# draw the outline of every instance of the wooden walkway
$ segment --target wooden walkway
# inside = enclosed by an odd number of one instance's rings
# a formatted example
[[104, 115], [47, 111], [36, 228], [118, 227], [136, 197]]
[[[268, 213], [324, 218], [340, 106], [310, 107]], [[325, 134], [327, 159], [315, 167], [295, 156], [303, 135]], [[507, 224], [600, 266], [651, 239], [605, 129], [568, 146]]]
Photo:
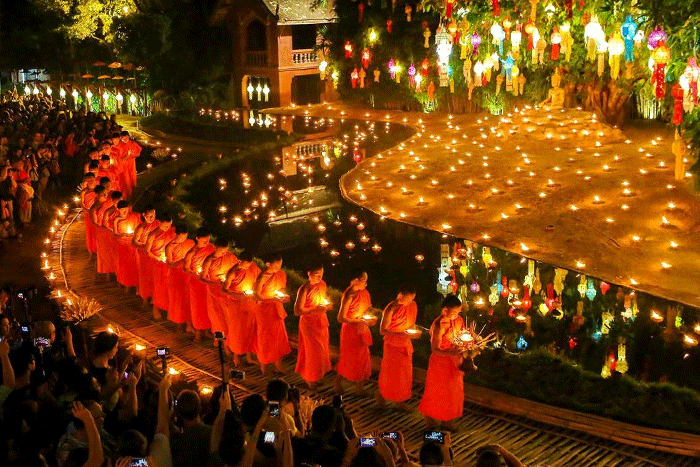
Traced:
[[[637, 467], [646, 466], [690, 467], [699, 465], [698, 459], [640, 448], [600, 438], [573, 430], [536, 422], [523, 416], [514, 416], [465, 402], [465, 414], [458, 422], [459, 430], [453, 437], [456, 465], [473, 465], [475, 449], [483, 444], [498, 443], [508, 448], [526, 463], [533, 465], [592, 467], [633, 466]], [[203, 385], [216, 386], [220, 372], [217, 352], [210, 341], [195, 344], [188, 334], [179, 332], [172, 323], [165, 321], [155, 322], [149, 313], [143, 311], [140, 298], [133, 294], [125, 294], [120, 286], [104, 277], [96, 279], [94, 261], [89, 260], [85, 247], [83, 216], [79, 215], [53, 239], [50, 262], [57, 277], [56, 286], [60, 288], [64, 279], [75, 294], [96, 299], [103, 307], [98, 319], [101, 326], [111, 325], [119, 328], [122, 342], [147, 344], [149, 356], [153, 356], [155, 346], [166, 346], [171, 349], [172, 363], [183, 375]], [[371, 398], [354, 396], [351, 392], [344, 399], [346, 410], [354, 420], [358, 433], [365, 434], [374, 431], [400, 430], [404, 433], [408, 452], [417, 454], [425, 427], [418, 411], [407, 413], [391, 409], [380, 410]], [[251, 393], [264, 393], [267, 380], [257, 367], [248, 366], [246, 370], [246, 378], [237, 388], [237, 400]], [[332, 395], [331, 378], [326, 379], [316, 395], [307, 395], [328, 400]], [[422, 384], [416, 382], [409, 405], [416, 409], [422, 393]], [[303, 382], [296, 374], [291, 373], [284, 378], [290, 383], [302, 388]], [[286, 366], [291, 371], [296, 360], [293, 354], [285, 359]], [[369, 386], [373, 390], [377, 389], [376, 371]]]

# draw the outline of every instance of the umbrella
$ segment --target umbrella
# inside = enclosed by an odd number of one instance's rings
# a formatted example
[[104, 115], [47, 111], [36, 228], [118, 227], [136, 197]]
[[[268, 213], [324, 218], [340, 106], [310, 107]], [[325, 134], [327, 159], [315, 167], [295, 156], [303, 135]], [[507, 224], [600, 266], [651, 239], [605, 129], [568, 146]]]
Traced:
[[102, 80], [104, 79], [108, 79], [111, 77], [108, 75], [103, 75], [105, 74], [98, 76], [98, 79]]
[[82, 78], [85, 79], [91, 79], [95, 77], [93, 75], [88, 73], [89, 74], [86, 74], [82, 75]]
[[127, 71], [130, 71], [134, 69], [134, 64], [130, 63], [123, 66], [123, 69]]
[[123, 67], [121, 66], [123, 65], [119, 62], [113, 62], [108, 65], [108, 68], [115, 69]]
[[102, 67], [106, 65], [106, 63], [99, 61], [94, 63], [93, 62], [93, 66], [98, 67]]
[[122, 80], [125, 78], [122, 76], [118, 75], [113, 77], [112, 78], [112, 79], [117, 80]]

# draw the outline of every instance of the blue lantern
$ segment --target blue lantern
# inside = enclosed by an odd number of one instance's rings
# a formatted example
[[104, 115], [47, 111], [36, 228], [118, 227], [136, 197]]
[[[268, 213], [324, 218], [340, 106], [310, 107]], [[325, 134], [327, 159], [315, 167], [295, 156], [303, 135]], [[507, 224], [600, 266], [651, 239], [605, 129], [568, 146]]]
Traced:
[[522, 335], [521, 335], [517, 341], [516, 345], [517, 349], [523, 351], [527, 349], [528, 345], [527, 341], [526, 341]]
[[625, 21], [621, 26], [621, 34], [624, 40], [625, 46], [625, 61], [628, 63], [633, 62], [634, 56], [633, 52], [634, 48], [634, 39], [638, 29], [637, 25], [634, 21], [632, 15], [628, 15]]
[[586, 295], [589, 300], [592, 301], [595, 297], [597, 293], [592, 279], [588, 279], [587, 286]]

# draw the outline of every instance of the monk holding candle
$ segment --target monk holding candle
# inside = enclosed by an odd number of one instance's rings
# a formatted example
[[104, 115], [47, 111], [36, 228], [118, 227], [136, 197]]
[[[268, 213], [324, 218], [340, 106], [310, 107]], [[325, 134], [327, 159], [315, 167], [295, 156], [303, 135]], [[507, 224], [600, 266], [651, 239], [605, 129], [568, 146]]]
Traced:
[[187, 228], [183, 224], [176, 226], [176, 236], [174, 240], [167, 245], [165, 249], [166, 257], [166, 262], [169, 268], [167, 287], [168, 291], [168, 319], [173, 322], [182, 326], [183, 331], [186, 324], [190, 321], [189, 304], [189, 294], [187, 277], [183, 269], [184, 259], [187, 253], [194, 247], [195, 243], [193, 240], [187, 238]]
[[454, 432], [454, 426], [449, 422], [461, 416], [463, 412], [464, 400], [464, 390], [463, 373], [459, 368], [462, 361], [462, 354], [458, 341], [465, 328], [465, 323], [459, 314], [462, 306], [461, 301], [454, 295], [449, 295], [443, 300], [441, 313], [431, 325], [430, 332], [432, 352], [430, 356], [423, 397], [419, 406], [419, 410], [424, 416], [429, 427], [441, 426]]
[[189, 301], [192, 329], [188, 330], [194, 332], [196, 341], [200, 340], [202, 332], [210, 328], [211, 326], [207, 310], [206, 296], [207, 292], [206, 285], [200, 279], [200, 275], [202, 271], [202, 266], [206, 258], [214, 252], [215, 246], [209, 242], [211, 235], [208, 229], [200, 228], [197, 232], [195, 238], [195, 246], [189, 251], [185, 257], [183, 268], [188, 277]]
[[142, 215], [143, 221], [137, 227], [134, 232], [131, 239], [131, 247], [129, 255], [124, 257], [130, 266], [130, 273], [136, 278], [136, 282], [133, 286], [138, 288], [142, 271], [142, 262], [140, 257], [142, 254], [142, 247], [144, 247], [150, 233], [158, 227], [160, 223], [156, 218], [156, 211], [150, 204], [144, 208]]
[[97, 254], [97, 272], [101, 273], [105, 271], [105, 254], [104, 252], [105, 244], [104, 240], [105, 230], [102, 226], [104, 221], [106, 211], [113, 206], [113, 202], [106, 190], [99, 190], [97, 201], [93, 205], [90, 210], [90, 218], [93, 224]]
[[323, 279], [324, 268], [318, 264], [307, 268], [308, 280], [298, 290], [294, 310], [295, 315], [300, 317], [298, 336], [299, 340], [296, 370], [306, 382], [311, 389], [315, 388], [326, 373], [331, 370], [329, 347], [329, 337], [327, 311], [332, 307], [326, 295], [326, 284]]
[[[87, 173], [83, 179], [83, 188], [80, 194], [80, 200], [81, 206], [87, 213], [95, 202], [97, 198], [97, 194], [94, 189], [97, 187], [97, 180], [93, 173]], [[96, 252], [96, 248], [94, 236], [94, 229], [92, 224], [87, 217], [85, 222], [86, 234], [86, 242], [87, 248], [91, 255]]]
[[116, 147], [118, 148], [120, 157], [119, 163], [120, 169], [120, 182], [125, 185], [124, 189], [126, 193], [131, 194], [137, 182], [136, 169], [136, 164], [135, 159], [140, 156], [142, 149], [139, 144], [131, 139], [128, 131], [122, 131], [120, 135], [119, 142]]
[[152, 300], [153, 308], [153, 315], [154, 319], [158, 320], [163, 318], [161, 310], [167, 310], [167, 290], [164, 286], [167, 282], [167, 269], [165, 252], [165, 248], [176, 236], [174, 228], [172, 226], [172, 219], [168, 214], [164, 214], [161, 220], [160, 226], [150, 234], [145, 245], [144, 249], [148, 256], [147, 260], [150, 264], [147, 269], [150, 267], [151, 273], [150, 282], [147, 281], [146, 288], [149, 289]]
[[253, 261], [252, 255], [249, 251], [245, 250], [239, 254], [239, 262], [228, 272], [222, 289], [225, 295], [223, 305], [226, 312], [228, 325], [227, 344], [233, 355], [234, 365], [239, 366], [241, 362], [241, 356], [245, 354], [249, 363], [253, 362], [253, 355], [256, 351], [256, 301], [253, 295], [256, 281], [261, 272], [259, 268]]
[[286, 274], [281, 269], [283, 260], [279, 254], [271, 254], [266, 262], [266, 270], [259, 275], [254, 290], [255, 294], [258, 299], [258, 305], [256, 313], [257, 335], [257, 355], [260, 362], [262, 374], [266, 374], [267, 364], [274, 363], [278, 372], [284, 373], [281, 358], [291, 352], [284, 320], [287, 316], [282, 303], [289, 302], [289, 297], [284, 291], [286, 284]]
[[178, 225], [172, 229], [172, 239], [166, 241], [158, 260], [154, 262], [154, 286], [152, 299], [153, 305], [153, 311], [155, 319], [160, 319], [164, 317], [162, 311], [170, 313], [170, 301], [169, 303], [170, 292], [167, 286], [169, 283], [170, 267], [168, 263], [168, 247], [174, 242], [182, 243], [187, 240], [187, 231], [186, 226]]
[[415, 288], [410, 285], [402, 285], [396, 299], [387, 305], [383, 312], [380, 328], [380, 332], [384, 338], [383, 354], [379, 376], [379, 390], [375, 395], [380, 406], [384, 405], [386, 400], [397, 403], [401, 409], [408, 410], [404, 403], [412, 396], [412, 362], [413, 346], [411, 340], [420, 337], [420, 332], [414, 328], [417, 314], [417, 307], [415, 301]]
[[139, 224], [139, 215], [133, 211], [130, 205], [122, 199], [117, 206], [119, 210], [119, 215], [114, 223], [115, 246], [116, 262], [116, 271], [117, 281], [127, 289], [138, 285], [138, 272], [136, 262], [135, 251], [131, 244], [132, 237]]
[[223, 238], [217, 238], [214, 244], [216, 248], [212, 254], [206, 259], [202, 265], [201, 279], [207, 284], [207, 294], [206, 292], [207, 308], [212, 332], [220, 332], [226, 335], [228, 331], [227, 317], [223, 305], [223, 299], [222, 284], [225, 280], [228, 272], [238, 261], [237, 257], [228, 249], [228, 241]]
[[104, 177], [109, 178], [111, 182], [111, 187], [114, 191], [119, 189], [118, 174], [116, 168], [112, 163], [110, 156], [106, 154], [101, 157], [97, 176], [101, 178]]
[[124, 198], [120, 191], [112, 191], [110, 197], [112, 204], [105, 212], [103, 218], [102, 229], [97, 228], [98, 236], [98, 250], [97, 273], [116, 273], [116, 259], [115, 238], [113, 234], [114, 227], [114, 223], [119, 214], [117, 206], [119, 202]]
[[154, 263], [149, 250], [153, 247], [153, 243], [152, 239], [161, 232], [161, 234], [170, 230], [172, 226], [172, 219], [166, 212], [159, 221], [158, 227], [153, 230], [148, 236], [144, 245], [139, 248], [137, 256], [138, 260], [139, 278], [138, 294], [143, 298], [144, 308], [148, 308], [148, 300], [152, 298], [154, 285]]
[[367, 272], [359, 270], [355, 273], [348, 288], [343, 293], [337, 320], [342, 324], [340, 338], [340, 356], [336, 367], [337, 375], [334, 382], [334, 388], [337, 393], [343, 394], [342, 377], [356, 383], [356, 390], [358, 394], [366, 394], [361, 384], [371, 376], [371, 365], [369, 348], [373, 342], [369, 327], [376, 324], [377, 318], [369, 313], [371, 306], [371, 297], [366, 289], [368, 279]]

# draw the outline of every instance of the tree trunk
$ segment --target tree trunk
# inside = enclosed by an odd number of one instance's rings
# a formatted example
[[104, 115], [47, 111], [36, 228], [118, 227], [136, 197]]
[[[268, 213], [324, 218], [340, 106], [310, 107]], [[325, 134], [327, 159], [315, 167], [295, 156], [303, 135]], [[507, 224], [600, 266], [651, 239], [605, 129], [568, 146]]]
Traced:
[[627, 104], [631, 94], [627, 91], [616, 86], [614, 82], [609, 82], [601, 86], [596, 86], [592, 84], [585, 85], [586, 99], [584, 105], [585, 109], [595, 112], [601, 120], [609, 124], [619, 126], [624, 123], [627, 112]]

